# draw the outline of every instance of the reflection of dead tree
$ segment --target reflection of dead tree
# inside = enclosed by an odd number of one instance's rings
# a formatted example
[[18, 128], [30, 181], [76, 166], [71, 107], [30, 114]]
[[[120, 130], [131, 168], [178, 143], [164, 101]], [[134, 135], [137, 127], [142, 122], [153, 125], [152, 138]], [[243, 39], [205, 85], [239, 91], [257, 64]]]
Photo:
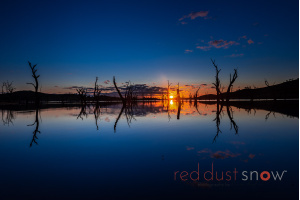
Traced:
[[94, 111], [95, 122], [97, 129], [98, 130], [99, 130], [98, 123], [99, 118], [101, 113], [100, 106], [96, 104]]
[[85, 116], [87, 119], [86, 107], [87, 106], [83, 105], [81, 106], [81, 110], [77, 117], [77, 119], [80, 118], [83, 120], [83, 116]]
[[80, 97], [81, 105], [84, 106], [86, 105], [87, 92], [87, 88], [85, 88], [81, 87], [83, 88], [78, 88], [76, 89], [79, 96]]
[[114, 127], [114, 132], [116, 132], [116, 128], [119, 121], [124, 111], [126, 119], [126, 120], [129, 127], [130, 127], [130, 125], [133, 119], [136, 120], [134, 117], [134, 113], [133, 108], [132, 106], [122, 106], [122, 107], [118, 116], [115, 122]]
[[177, 118], [178, 121], [180, 118], [181, 105], [181, 101], [179, 101], [178, 104]]
[[30, 84], [34, 86], [35, 90], [35, 102], [37, 106], [39, 103], [39, 99], [38, 94], [39, 84], [38, 79], [40, 76], [41, 75], [36, 75], [37, 69], [35, 69], [35, 68], [37, 64], [36, 63], [33, 67], [29, 61], [28, 62], [29, 66], [32, 72], [32, 77], [34, 78], [35, 82], [36, 83], [28, 83], [26, 84]]
[[116, 130], [117, 124], [120, 118], [121, 117], [124, 110], [125, 106], [122, 106], [122, 107], [118, 116], [115, 122], [114, 127], [114, 132], [116, 132]]
[[31, 148], [33, 143], [35, 143], [37, 146], [38, 144], [36, 140], [38, 139], [37, 134], [37, 133], [41, 133], [39, 130], [39, 109], [40, 108], [36, 107], [35, 116], [35, 122], [32, 124], [27, 126], [31, 126], [35, 125], [35, 130], [33, 131], [33, 135], [30, 145]]
[[12, 110], [2, 110], [2, 117], [3, 125], [5, 125], [9, 126], [11, 123], [13, 126], [13, 121], [15, 118], [14, 114]]
[[267, 114], [265, 118], [266, 122], [267, 121], [271, 113], [273, 113], [274, 118], [276, 118], [275, 114], [276, 113], [271, 111], [268, 113]]
[[233, 83], [234, 83], [238, 76], [237, 71], [237, 69], [234, 69], [234, 73], [232, 77], [231, 78], [231, 73], [230, 76], [230, 82], [227, 90], [226, 97], [226, 101], [229, 102], [229, 96], [231, 91], [233, 87]]
[[170, 111], [170, 101], [168, 101], [167, 104], [167, 108], [168, 120], [170, 123], [171, 118]]
[[197, 104], [198, 93], [200, 89], [200, 86], [196, 91], [194, 95], [194, 104]]
[[98, 81], [98, 77], [96, 77], [96, 79], [94, 89], [94, 100], [96, 101], [96, 105], [98, 105], [99, 104], [101, 91], [100, 87], [97, 83]]
[[216, 118], [212, 121], [216, 121], [217, 132], [213, 140], [213, 143], [216, 142], [216, 138], [218, 137], [219, 133], [223, 133], [222, 132], [220, 129], [220, 124], [221, 120], [220, 115], [222, 111], [223, 107], [223, 103], [221, 106], [218, 102], [217, 105]]
[[216, 93], [217, 102], [221, 101], [220, 100], [221, 90], [220, 92], [221, 86], [220, 80], [219, 78], [219, 74], [221, 70], [222, 69], [218, 69], [218, 67], [215, 63], [215, 61], [211, 59], [213, 65], [214, 65], [216, 72], [215, 79], [216, 77], [215, 83], [212, 84], [215, 86], [215, 87], [217, 94]]
[[238, 134], [238, 128], [239, 128], [233, 118], [233, 111], [231, 107], [227, 105], [227, 113], [230, 120], [230, 124], [231, 126], [230, 131], [232, 128], [233, 127], [235, 131], [235, 134]]
[[127, 123], [130, 128], [130, 125], [132, 121], [133, 118], [135, 120], [134, 116], [133, 107], [131, 106], [129, 107], [125, 107], [125, 115], [127, 122]]

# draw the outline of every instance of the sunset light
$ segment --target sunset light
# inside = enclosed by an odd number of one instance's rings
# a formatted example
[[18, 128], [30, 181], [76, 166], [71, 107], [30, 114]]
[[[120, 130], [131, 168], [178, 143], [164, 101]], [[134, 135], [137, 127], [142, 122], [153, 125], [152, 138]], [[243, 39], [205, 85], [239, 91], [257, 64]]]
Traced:
[[173, 96], [170, 96], [170, 99], [173, 99]]

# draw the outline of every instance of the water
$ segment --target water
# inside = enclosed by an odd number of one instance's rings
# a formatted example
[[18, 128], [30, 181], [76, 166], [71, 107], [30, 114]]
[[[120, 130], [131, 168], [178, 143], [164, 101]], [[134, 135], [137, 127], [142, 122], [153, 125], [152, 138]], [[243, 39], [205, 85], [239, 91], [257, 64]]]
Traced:
[[[139, 103], [131, 108], [122, 109], [121, 104], [106, 104], [97, 110], [93, 105], [84, 109], [74, 106], [46, 106], [38, 110], [21, 108], [2, 109], [2, 122], [0, 132], [0, 199], [208, 199], [226, 198], [237, 199], [298, 199], [298, 176], [299, 118], [287, 109], [282, 112], [271, 112], [267, 109], [253, 109], [248, 106], [223, 106], [221, 113], [216, 104], [211, 102], [203, 103], [184, 102], [179, 106], [177, 102], [158, 102]], [[209, 181], [204, 179], [204, 173], [213, 169], [214, 178]], [[270, 180], [261, 181], [260, 173], [264, 171], [270, 172]], [[283, 177], [274, 181], [272, 174], [277, 172]], [[257, 171], [258, 177], [253, 173], [250, 181], [250, 171]], [[223, 171], [223, 180], [217, 181], [216, 177], [220, 179]], [[210, 173], [206, 173], [206, 178], [211, 179]], [[191, 171], [197, 171], [192, 174], [193, 181], [190, 176]], [[197, 173], [199, 163], [199, 181]], [[233, 173], [237, 171], [235, 179]], [[180, 175], [184, 176], [182, 181]]]

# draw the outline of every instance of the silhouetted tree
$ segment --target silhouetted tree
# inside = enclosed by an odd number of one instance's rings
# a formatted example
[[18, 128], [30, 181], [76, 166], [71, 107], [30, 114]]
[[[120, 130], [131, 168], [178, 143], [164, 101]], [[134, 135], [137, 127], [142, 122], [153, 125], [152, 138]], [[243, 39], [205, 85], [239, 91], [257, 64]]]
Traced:
[[97, 83], [98, 81], [98, 77], [96, 77], [96, 79], [94, 89], [94, 100], [96, 101], [96, 105], [98, 105], [99, 104], [101, 91], [100, 87]]
[[169, 83], [169, 79], [168, 81], [167, 94], [167, 98], [169, 102], [170, 99], [170, 87], [172, 83]]
[[178, 82], [177, 95], [177, 101], [179, 102], [181, 100], [180, 93], [180, 88], [179, 90], [180, 86], [179, 88], [179, 82]]
[[34, 78], [35, 82], [36, 83], [28, 83], [26, 84], [30, 84], [34, 86], [35, 92], [35, 101], [36, 105], [39, 104], [39, 99], [38, 94], [39, 84], [38, 79], [40, 76], [41, 75], [36, 75], [37, 69], [35, 69], [37, 64], [36, 63], [33, 67], [29, 61], [28, 62], [28, 63], [32, 73], [32, 77]]
[[2, 94], [10, 94], [14, 92], [16, 88], [13, 87], [13, 80], [12, 82], [6, 81], [7, 82], [3, 82], [2, 89]]
[[113, 83], [115, 87], [115, 88], [117, 91], [121, 100], [122, 100], [123, 105], [126, 106], [126, 101], [124, 97], [122, 95], [118, 87], [117, 86], [115, 79], [115, 76], [113, 76]]
[[220, 92], [221, 86], [220, 80], [219, 78], [219, 74], [221, 70], [222, 69], [218, 69], [218, 67], [215, 63], [215, 61], [211, 59], [212, 63], [215, 68], [216, 72], [215, 79], [215, 83], [212, 84], [215, 86], [215, 87], [217, 94], [216, 93], [217, 102], [221, 101], [220, 100], [221, 90]]
[[81, 87], [83, 88], [78, 88], [76, 89], [81, 101], [81, 105], [84, 106], [82, 105], [86, 105], [87, 92], [87, 88]]
[[238, 77], [237, 70], [238, 69], [234, 69], [234, 73], [232, 77], [230, 73], [230, 81], [229, 85], [227, 89], [226, 98], [227, 104], [229, 102], [229, 98], [231, 90], [233, 86], [233, 84], [237, 78]]

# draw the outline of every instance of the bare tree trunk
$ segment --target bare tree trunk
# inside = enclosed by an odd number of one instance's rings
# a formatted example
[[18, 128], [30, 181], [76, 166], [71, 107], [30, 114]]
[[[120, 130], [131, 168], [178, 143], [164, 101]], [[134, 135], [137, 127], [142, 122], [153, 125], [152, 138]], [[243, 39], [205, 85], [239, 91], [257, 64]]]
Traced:
[[233, 86], [233, 84], [237, 78], [238, 77], [237, 70], [238, 69], [234, 69], [234, 73], [232, 78], [230, 73], [230, 82], [227, 90], [226, 97], [226, 101], [228, 104], [229, 100], [230, 92]]
[[26, 84], [30, 84], [34, 86], [35, 90], [35, 102], [37, 106], [39, 103], [39, 99], [38, 94], [39, 84], [38, 79], [40, 76], [41, 75], [36, 75], [37, 69], [35, 69], [35, 68], [37, 64], [36, 63], [33, 67], [29, 61], [28, 62], [29, 66], [32, 72], [32, 77], [33, 77], [35, 81], [35, 85], [34, 83], [28, 83]]
[[219, 77], [219, 72], [220, 74], [221, 69], [218, 69], [218, 67], [215, 63], [215, 61], [211, 59], [213, 65], [214, 65], [216, 72], [216, 74], [215, 79], [216, 77], [215, 83], [212, 84], [215, 86], [217, 94], [216, 93], [217, 103], [221, 102], [220, 101], [220, 97], [221, 91], [220, 92], [221, 85]]
[[126, 101], [123, 97], [121, 93], [116, 84], [115, 77], [114, 75], [113, 77], [113, 82], [116, 89], [121, 99], [124, 106], [126, 106]]

